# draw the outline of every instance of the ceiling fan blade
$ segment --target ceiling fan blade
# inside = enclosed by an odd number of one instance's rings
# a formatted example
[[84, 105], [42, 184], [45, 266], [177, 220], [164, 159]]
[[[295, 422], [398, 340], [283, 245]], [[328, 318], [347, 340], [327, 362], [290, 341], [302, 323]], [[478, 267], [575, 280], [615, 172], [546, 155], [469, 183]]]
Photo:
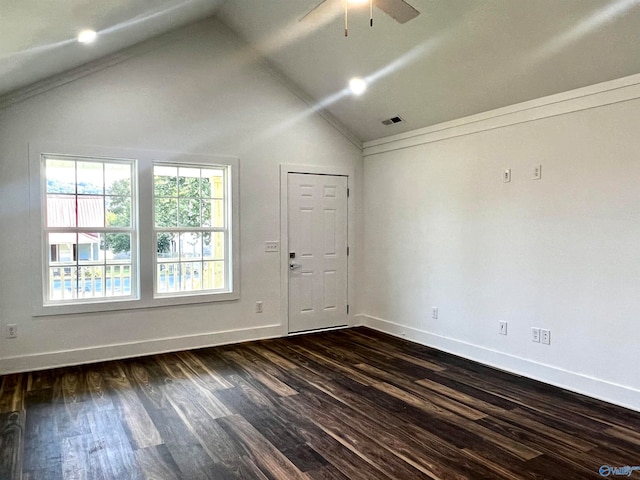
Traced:
[[374, 0], [374, 4], [388, 15], [400, 23], [403, 24], [418, 16], [420, 12], [403, 0]]

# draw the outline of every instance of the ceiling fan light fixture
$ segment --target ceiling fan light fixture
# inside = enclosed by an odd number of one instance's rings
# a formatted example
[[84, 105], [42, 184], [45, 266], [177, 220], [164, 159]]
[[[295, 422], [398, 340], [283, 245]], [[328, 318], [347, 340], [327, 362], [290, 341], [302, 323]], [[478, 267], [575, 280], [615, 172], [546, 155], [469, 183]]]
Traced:
[[97, 35], [96, 31], [87, 29], [82, 31], [78, 34], [77, 41], [80, 43], [85, 44], [89, 44], [96, 40]]
[[353, 77], [349, 82], [349, 88], [352, 93], [357, 96], [361, 95], [366, 91], [367, 87], [367, 83], [364, 79], [357, 77]]

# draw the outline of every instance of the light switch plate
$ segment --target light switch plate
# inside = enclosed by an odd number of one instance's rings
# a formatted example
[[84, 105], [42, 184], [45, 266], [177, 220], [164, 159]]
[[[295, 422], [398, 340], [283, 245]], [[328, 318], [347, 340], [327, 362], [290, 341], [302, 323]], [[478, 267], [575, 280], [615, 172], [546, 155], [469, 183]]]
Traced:
[[540, 328], [534, 327], [532, 327], [531, 330], [532, 338], [531, 336], [532, 342], [540, 343]]
[[265, 252], [279, 252], [279, 242], [277, 241], [266, 241], [265, 244]]

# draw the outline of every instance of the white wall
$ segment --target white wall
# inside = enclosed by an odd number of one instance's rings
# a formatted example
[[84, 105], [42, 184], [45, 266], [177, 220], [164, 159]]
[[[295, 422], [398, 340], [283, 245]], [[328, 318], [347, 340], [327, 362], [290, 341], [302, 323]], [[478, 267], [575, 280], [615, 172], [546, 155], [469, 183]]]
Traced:
[[[183, 29], [177, 41], [0, 110], [0, 324], [17, 323], [20, 337], [11, 341], [0, 336], [0, 373], [286, 334], [285, 319], [281, 317], [280, 256], [264, 253], [264, 240], [279, 240], [279, 164], [330, 165], [355, 169], [356, 237], [351, 243], [357, 258], [363, 229], [366, 242], [360, 272], [352, 268], [350, 297], [358, 285], [358, 302], [352, 303], [361, 323], [487, 363], [640, 410], [640, 363], [637, 359], [640, 303], [640, 147], [640, 78], [633, 78], [533, 102], [366, 144], [364, 170], [364, 208], [361, 202], [363, 167], [360, 150], [316, 114], [305, 115], [309, 108], [262, 67], [229, 30], [212, 20]], [[29, 249], [28, 143], [32, 141], [237, 155], [241, 162], [241, 301], [82, 315], [32, 317], [28, 287]], [[552, 330], [550, 347], [530, 342], [531, 325]], [[543, 180], [530, 180], [534, 164], [543, 164]], [[513, 180], [508, 185], [501, 182], [502, 168], [512, 168]], [[509, 321], [509, 335], [497, 334], [499, 320]], [[264, 314], [254, 314], [255, 300], [264, 300]], [[430, 308], [439, 307], [439, 319], [430, 319]]]
[[[181, 349], [286, 334], [286, 319], [281, 318], [280, 256], [264, 252], [264, 241], [280, 239], [279, 164], [329, 165], [356, 170], [354, 202], [358, 202], [362, 172], [361, 150], [316, 114], [308, 114], [308, 106], [256, 62], [253, 56], [235, 36], [213, 19], [183, 29], [173, 42], [31, 98], [0, 111], [0, 324], [17, 323], [19, 335], [17, 339], [0, 339], [0, 373], [176, 349]], [[29, 250], [28, 142], [34, 141], [174, 151], [193, 153], [232, 155], [240, 157], [240, 209], [241, 301], [81, 315], [32, 317], [28, 283], [40, 280], [28, 278]], [[255, 314], [255, 301], [264, 301], [264, 314]], [[350, 274], [353, 280], [357, 273], [353, 268]]]
[[[476, 360], [640, 410], [640, 134], [640, 76], [636, 76], [365, 144], [364, 227], [365, 243], [359, 320], [364, 324]], [[531, 342], [530, 326], [551, 329], [551, 346]], [[512, 168], [512, 183], [502, 183], [501, 174], [504, 168]], [[508, 321], [508, 336], [498, 335], [498, 321]], [[531, 180], [535, 164], [542, 164], [542, 180]], [[439, 307], [438, 319], [431, 319], [431, 306]]]

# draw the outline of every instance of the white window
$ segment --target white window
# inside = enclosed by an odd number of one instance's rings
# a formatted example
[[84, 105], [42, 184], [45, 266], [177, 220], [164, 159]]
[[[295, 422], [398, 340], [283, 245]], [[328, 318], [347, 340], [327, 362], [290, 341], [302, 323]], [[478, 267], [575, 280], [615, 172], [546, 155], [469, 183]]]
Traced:
[[133, 220], [136, 209], [134, 190], [134, 162], [44, 155], [43, 159], [44, 167], [44, 192], [46, 200], [43, 231], [45, 240], [44, 245], [45, 269], [44, 280], [45, 304], [59, 304], [101, 301], [137, 297], [137, 265], [136, 258], [137, 230]]
[[173, 152], [135, 151], [114, 148], [30, 144], [31, 172], [32, 275], [43, 280], [33, 282], [33, 315], [54, 315], [239, 299], [238, 206], [238, 159], [230, 157], [178, 154]]
[[229, 237], [229, 209], [228, 166], [191, 166], [175, 165], [154, 165], [154, 237], [156, 241], [156, 261], [154, 291], [157, 296], [171, 296], [207, 292], [230, 292], [231, 266], [231, 255]]

